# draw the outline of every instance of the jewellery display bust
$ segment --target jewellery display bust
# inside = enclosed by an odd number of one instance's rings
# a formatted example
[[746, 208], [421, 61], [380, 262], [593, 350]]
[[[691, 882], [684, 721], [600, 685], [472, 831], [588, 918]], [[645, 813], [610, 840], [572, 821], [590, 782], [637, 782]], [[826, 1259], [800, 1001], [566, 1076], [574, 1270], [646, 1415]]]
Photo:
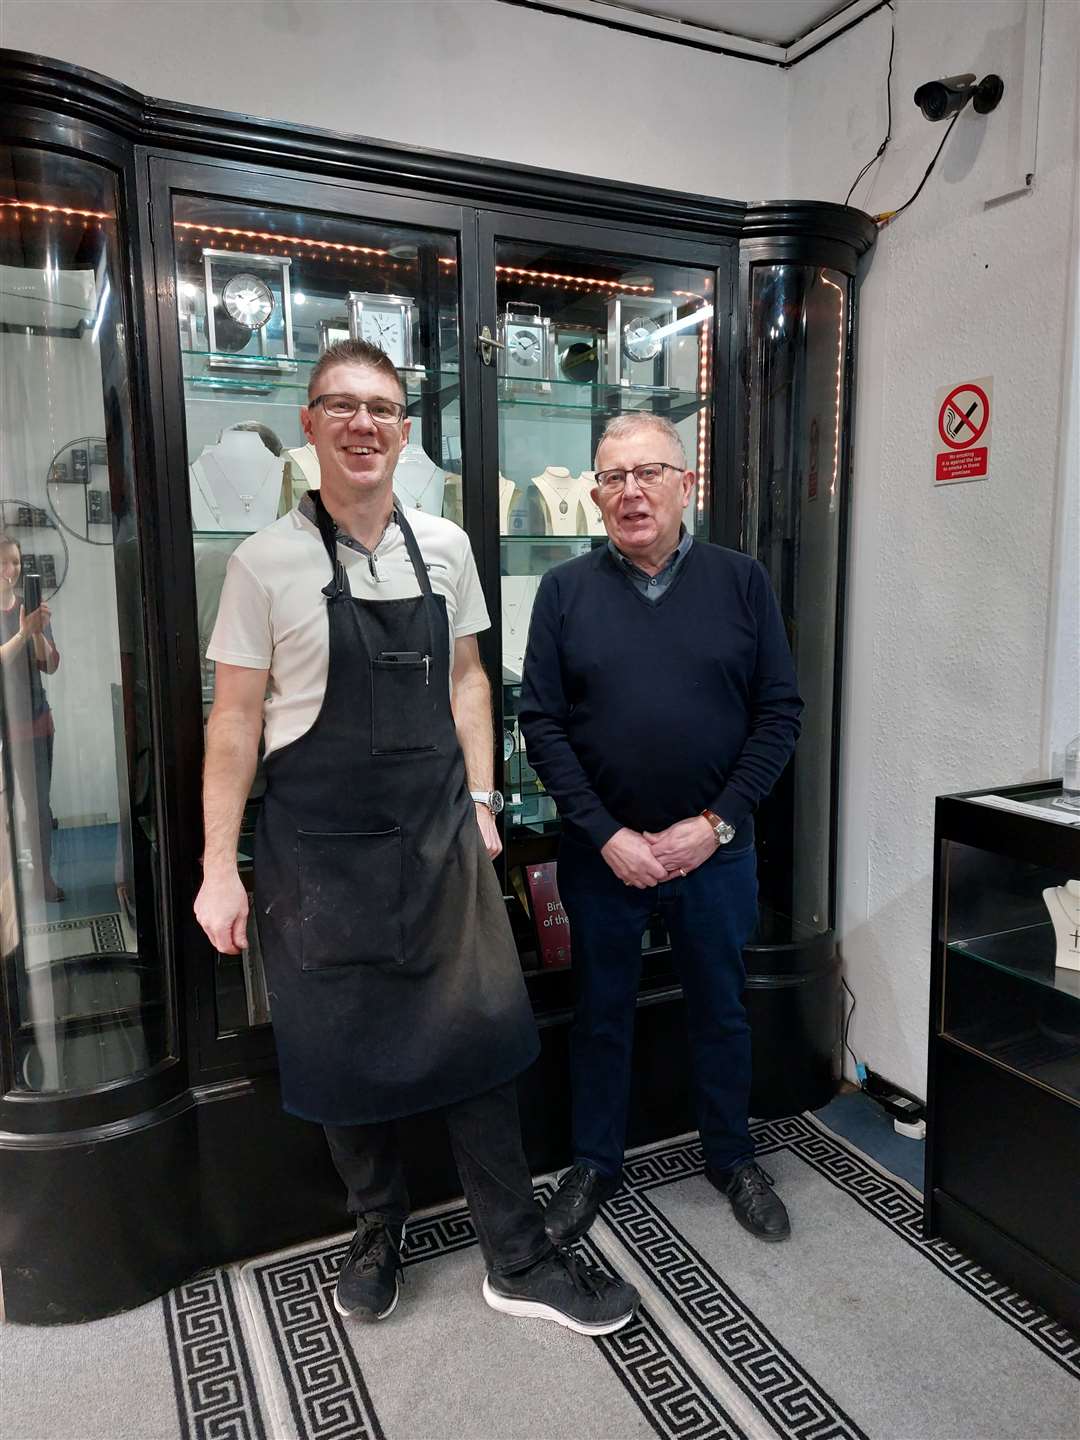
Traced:
[[410, 442], [401, 450], [394, 475], [393, 486], [394, 492], [408, 509], [419, 509], [429, 514], [442, 515], [446, 474], [427, 454], [420, 445]]
[[1062, 887], [1049, 887], [1042, 892], [1054, 930], [1056, 941], [1056, 954], [1055, 963], [1057, 967], [1080, 971], [1080, 879], [1069, 879]]
[[272, 455], [257, 433], [225, 429], [216, 445], [206, 446], [190, 467], [193, 522], [196, 530], [256, 531], [276, 519], [284, 467], [282, 457]]
[[546, 515], [548, 533], [555, 535], [576, 535], [584, 533], [584, 517], [580, 513], [583, 499], [588, 499], [589, 486], [584, 483], [584, 477], [574, 477], [566, 467], [548, 465], [532, 482], [541, 498]]
[[522, 677], [523, 662], [532, 610], [540, 580], [539, 576], [508, 575], [502, 577], [501, 586], [503, 670], [504, 682], [517, 683]]
[[499, 479], [499, 529], [501, 534], [510, 534], [510, 512], [515, 498], [519, 493], [515, 484], [501, 473]]
[[600, 507], [592, 497], [591, 491], [595, 486], [595, 472], [586, 469], [579, 478], [581, 489], [581, 506], [585, 521], [585, 533], [592, 535], [605, 535], [606, 531]]

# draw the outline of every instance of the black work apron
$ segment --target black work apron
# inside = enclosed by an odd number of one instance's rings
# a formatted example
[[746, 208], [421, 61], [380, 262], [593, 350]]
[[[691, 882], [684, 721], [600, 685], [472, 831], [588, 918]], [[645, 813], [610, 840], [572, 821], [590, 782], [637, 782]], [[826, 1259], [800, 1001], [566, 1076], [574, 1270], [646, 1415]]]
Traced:
[[417, 543], [400, 505], [397, 517], [421, 592], [419, 597], [375, 602], [353, 598], [336, 548], [335, 527], [319, 495], [315, 513], [333, 577], [326, 587], [330, 663], [322, 708], [311, 730], [269, 756], [255, 851], [255, 908], [271, 1003], [284, 1107], [300, 1117], [328, 1124], [371, 1123], [446, 1105], [492, 1088], [521, 1072], [538, 1054], [538, 1037], [497, 878], [482, 842], [449, 701], [449, 631], [444, 597], [434, 595]]

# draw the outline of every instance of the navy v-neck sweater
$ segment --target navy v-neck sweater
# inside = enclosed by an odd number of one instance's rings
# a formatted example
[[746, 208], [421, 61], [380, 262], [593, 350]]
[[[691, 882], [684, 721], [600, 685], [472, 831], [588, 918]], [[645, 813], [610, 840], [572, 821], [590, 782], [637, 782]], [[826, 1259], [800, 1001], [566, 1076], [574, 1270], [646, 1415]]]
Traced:
[[531, 765], [555, 800], [568, 835], [601, 847], [621, 827], [654, 832], [709, 808], [737, 828], [732, 853], [753, 839], [752, 813], [780, 777], [798, 738], [802, 706], [784, 627], [767, 573], [760, 563], [740, 553], [695, 540], [666, 593], [654, 604], [643, 599], [604, 546], [554, 568], [543, 577], [534, 605], [525, 660], [519, 716]]

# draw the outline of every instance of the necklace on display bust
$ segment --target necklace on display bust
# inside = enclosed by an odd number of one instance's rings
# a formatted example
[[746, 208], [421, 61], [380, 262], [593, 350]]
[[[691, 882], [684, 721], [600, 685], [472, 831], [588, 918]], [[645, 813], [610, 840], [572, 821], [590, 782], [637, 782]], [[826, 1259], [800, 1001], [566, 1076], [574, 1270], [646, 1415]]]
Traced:
[[[1060, 909], [1070, 925], [1080, 925], [1080, 894], [1074, 893], [1067, 884], [1063, 887], [1054, 887], [1053, 893]], [[1063, 895], [1068, 894], [1073, 902], [1072, 910], [1066, 906]]]
[[534, 477], [537, 485], [546, 484], [558, 497], [558, 509], [560, 514], [565, 515], [569, 512], [569, 502], [567, 497], [578, 487], [578, 483], [569, 470], [562, 467], [547, 467], [540, 476]]
[[407, 498], [409, 503], [417, 510], [423, 510], [422, 501], [436, 478], [441, 472], [438, 466], [432, 463], [431, 470], [427, 477], [425, 482], [418, 492], [412, 493], [401, 484], [401, 477], [397, 476], [397, 484]]
[[[273, 473], [280, 473], [280, 465], [272, 463], [254, 489], [249, 492], [241, 491], [232, 479], [225, 468], [212, 452], [204, 451], [200, 459], [204, 461], [209, 458], [231, 492], [241, 503], [246, 514], [250, 513], [256, 501]], [[274, 456], [270, 459], [274, 463]]]
[[[512, 599], [505, 609], [507, 635], [517, 637], [522, 619], [526, 619], [526, 631], [539, 582], [538, 578], [524, 577], [516, 604]], [[504, 593], [510, 590], [504, 577], [503, 585]], [[527, 583], [532, 579], [532, 584]]]

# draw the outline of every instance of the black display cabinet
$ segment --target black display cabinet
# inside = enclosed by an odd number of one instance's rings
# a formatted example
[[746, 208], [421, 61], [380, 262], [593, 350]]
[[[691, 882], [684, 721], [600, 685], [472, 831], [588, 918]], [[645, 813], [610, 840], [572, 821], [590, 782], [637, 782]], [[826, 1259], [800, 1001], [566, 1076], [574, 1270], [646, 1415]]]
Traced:
[[1075, 1223], [1080, 1182], [1080, 811], [1061, 806], [1061, 784], [1048, 783], [938, 798], [936, 813], [924, 1228], [927, 1236], [941, 1235], [1074, 1329], [1080, 1329], [1080, 1240]]
[[[588, 501], [593, 448], [608, 416], [630, 410], [664, 414], [676, 424], [699, 480], [684, 520], [697, 536], [751, 551], [765, 563], [780, 599], [807, 704], [805, 740], [759, 820], [762, 922], [747, 955], [755, 1053], [754, 1113], [771, 1116], [825, 1102], [836, 1084], [839, 999], [833, 926], [839, 693], [857, 267], [876, 231], [861, 212], [814, 202], [747, 205], [428, 152], [151, 100], [96, 74], [33, 56], [0, 50], [4, 90], [0, 346], [19, 399], [4, 410], [3, 525], [49, 583], [61, 668], [44, 679], [55, 719], [50, 772], [5, 708], [0, 835], [4, 1022], [0, 1036], [0, 1267], [8, 1316], [40, 1324], [82, 1320], [147, 1300], [202, 1267], [342, 1227], [342, 1198], [320, 1131], [280, 1112], [269, 1007], [255, 935], [241, 957], [216, 956], [191, 916], [201, 845], [199, 778], [214, 675], [206, 650], [225, 567], [236, 545], [318, 481], [297, 415], [312, 366], [325, 345], [346, 333], [377, 339], [403, 371], [413, 429], [397, 492], [460, 523], [470, 536], [493, 625], [480, 644], [495, 690], [500, 782], [507, 798], [501, 878], [544, 1045], [520, 1089], [527, 1150], [536, 1170], [565, 1162], [570, 1141], [566, 1054], [573, 974], [536, 919], [558, 843], [558, 818], [530, 768], [515, 721], [523, 636], [538, 578], [550, 565], [604, 541]], [[691, 1128], [681, 996], [660, 924], [649, 929], [638, 1015], [631, 1144]], [[415, 1203], [429, 1203], [458, 1189], [441, 1127], [424, 1116], [406, 1126]], [[246, 875], [262, 780], [256, 778], [240, 835], [240, 870]]]

